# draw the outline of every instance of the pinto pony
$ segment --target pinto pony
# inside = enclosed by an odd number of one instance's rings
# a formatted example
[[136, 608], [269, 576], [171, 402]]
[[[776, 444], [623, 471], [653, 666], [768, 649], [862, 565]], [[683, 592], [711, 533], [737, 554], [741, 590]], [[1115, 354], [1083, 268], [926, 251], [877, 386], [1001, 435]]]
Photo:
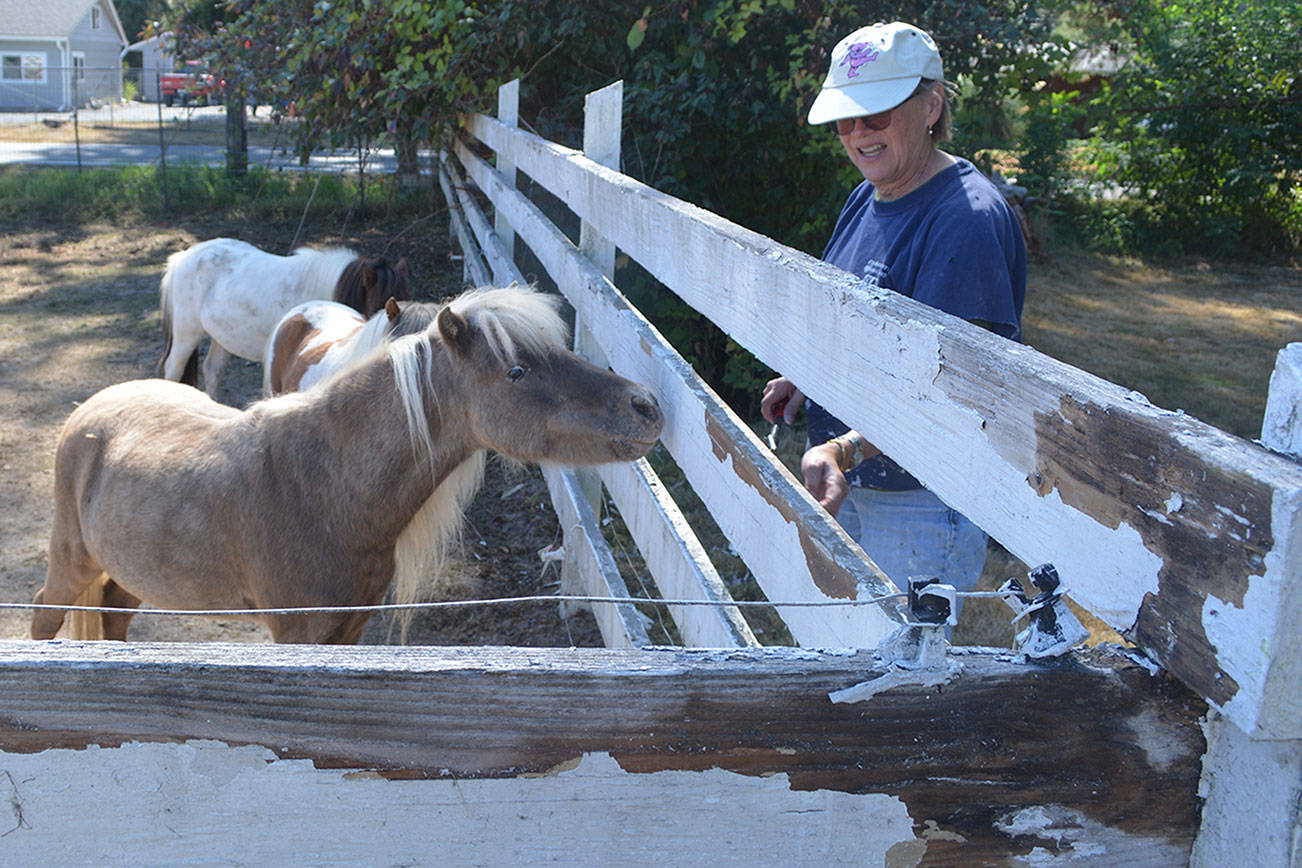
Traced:
[[265, 343], [278, 320], [292, 306], [311, 299], [331, 299], [357, 310], [366, 318], [382, 308], [387, 298], [406, 299], [411, 296], [405, 259], [391, 265], [385, 259], [366, 259], [345, 248], [322, 249], [298, 248], [291, 256], [277, 256], [238, 239], [220, 238], [205, 241], [170, 256], [161, 282], [160, 303], [166, 345], [156, 371], [159, 377], [198, 386], [198, 347], [206, 334], [211, 340], [203, 365], [205, 391], [216, 399], [222, 370], [231, 355], [260, 362]]
[[[478, 483], [488, 448], [518, 461], [584, 464], [634, 460], [651, 449], [664, 423], [657, 401], [648, 390], [565, 350], [566, 331], [554, 297], [515, 287], [470, 291], [443, 307], [428, 330], [392, 341], [347, 372], [313, 389], [257, 402], [243, 411], [217, 403], [196, 390], [158, 379], [111, 385], [76, 408], [62, 430], [55, 458], [55, 508], [46, 583], [36, 597], [37, 604], [71, 605], [95, 584], [102, 587], [104, 603], [131, 609], [142, 603], [180, 609], [237, 609], [377, 604], [397, 575], [396, 600], [417, 598], [399, 538], [427, 500], [440, 504], [432, 531], [409, 537], [439, 547]], [[278, 642], [356, 643], [370, 613], [256, 614]], [[32, 637], [53, 638], [65, 620], [63, 611], [40, 609], [32, 616]], [[132, 612], [102, 617], [103, 636], [124, 640]]]
[[382, 310], [367, 319], [351, 308], [336, 302], [321, 300], [305, 302], [289, 310], [274, 327], [263, 354], [263, 395], [270, 396], [306, 389], [337, 374], [368, 355], [384, 342], [424, 330], [434, 320], [440, 305], [426, 302], [400, 302], [390, 297]]

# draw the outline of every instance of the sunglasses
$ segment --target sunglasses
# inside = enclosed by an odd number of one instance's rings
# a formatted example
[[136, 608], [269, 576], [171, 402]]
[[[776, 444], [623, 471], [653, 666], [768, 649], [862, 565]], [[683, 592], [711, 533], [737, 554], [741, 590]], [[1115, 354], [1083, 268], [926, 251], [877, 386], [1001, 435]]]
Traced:
[[910, 100], [932, 90], [931, 86], [920, 84], [911, 95], [899, 104], [890, 109], [870, 115], [839, 119], [834, 122], [838, 135], [843, 136], [849, 135], [855, 128], [857, 124], [862, 123], [869, 131], [880, 131], [889, 127], [892, 120], [892, 112]]

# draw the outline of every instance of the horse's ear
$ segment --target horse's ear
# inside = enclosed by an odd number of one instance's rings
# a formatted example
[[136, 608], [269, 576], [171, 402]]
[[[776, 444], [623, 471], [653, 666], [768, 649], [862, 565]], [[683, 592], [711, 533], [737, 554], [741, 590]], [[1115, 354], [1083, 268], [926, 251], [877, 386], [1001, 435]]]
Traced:
[[445, 345], [460, 357], [468, 356], [471, 350], [471, 327], [467, 320], [449, 307], [445, 307], [437, 314], [436, 325], [441, 338]]
[[400, 306], [394, 297], [390, 296], [385, 303], [385, 310], [389, 321], [391, 322], [397, 319], [401, 312]]

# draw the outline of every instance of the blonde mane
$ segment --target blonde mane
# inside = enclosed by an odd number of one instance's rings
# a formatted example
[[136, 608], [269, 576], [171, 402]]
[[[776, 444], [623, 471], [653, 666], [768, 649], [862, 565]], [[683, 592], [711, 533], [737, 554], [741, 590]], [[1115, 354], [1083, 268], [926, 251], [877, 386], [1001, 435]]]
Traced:
[[[487, 456], [482, 448], [461, 464], [439, 485], [401, 534], [397, 544], [392, 599], [398, 604], [411, 604], [438, 591], [446, 551], [459, 540], [465, 508], [482, 481]], [[521, 351], [539, 353], [566, 346], [569, 332], [559, 313], [560, 298], [516, 285], [504, 288], [483, 288], [466, 291], [447, 305], [485, 335], [494, 356], [507, 368], [516, 362]], [[432, 458], [434, 451], [424, 402], [429, 398], [438, 410], [438, 389], [432, 378], [434, 353], [444, 351], [434, 323], [424, 333], [396, 339], [387, 346], [415, 454]], [[401, 612], [396, 620], [404, 637], [411, 618], [411, 612]]]

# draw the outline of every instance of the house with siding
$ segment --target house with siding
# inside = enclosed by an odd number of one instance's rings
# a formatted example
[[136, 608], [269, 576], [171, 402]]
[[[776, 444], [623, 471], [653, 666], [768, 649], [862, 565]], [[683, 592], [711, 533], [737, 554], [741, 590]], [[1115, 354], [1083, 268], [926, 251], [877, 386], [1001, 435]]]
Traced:
[[65, 111], [92, 103], [121, 100], [122, 93], [121, 56], [128, 42], [112, 0], [0, 0], [0, 111]]

